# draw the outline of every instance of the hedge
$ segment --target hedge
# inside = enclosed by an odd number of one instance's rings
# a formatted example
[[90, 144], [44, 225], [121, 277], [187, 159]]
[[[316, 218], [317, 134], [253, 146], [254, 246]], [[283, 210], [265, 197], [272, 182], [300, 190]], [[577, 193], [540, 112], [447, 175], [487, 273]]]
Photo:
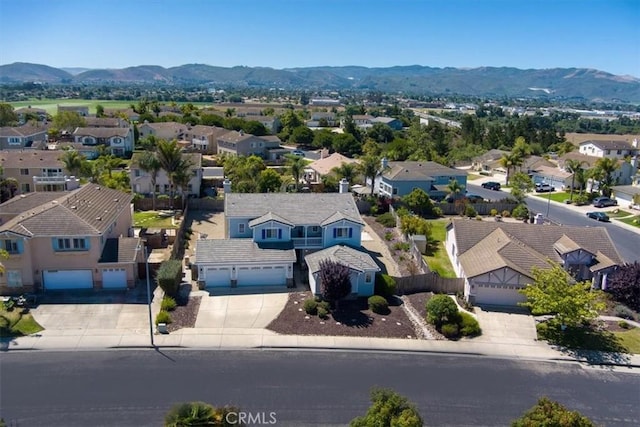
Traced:
[[181, 283], [183, 274], [182, 267], [182, 262], [179, 260], [168, 260], [161, 263], [156, 275], [156, 282], [167, 295], [172, 296], [177, 295], [180, 283]]

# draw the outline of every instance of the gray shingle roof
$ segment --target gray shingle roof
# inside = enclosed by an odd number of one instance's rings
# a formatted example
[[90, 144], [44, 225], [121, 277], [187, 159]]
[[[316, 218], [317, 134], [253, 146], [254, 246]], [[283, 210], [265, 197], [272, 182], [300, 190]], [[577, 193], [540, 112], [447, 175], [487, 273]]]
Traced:
[[613, 140], [588, 140], [580, 143], [580, 145], [592, 144], [601, 149], [607, 150], [631, 150], [635, 148], [627, 141]]
[[346, 218], [359, 224], [363, 223], [352, 195], [345, 193], [251, 193], [231, 193], [225, 195], [225, 217], [230, 218], [247, 218], [252, 219], [260, 217], [270, 212], [296, 225], [318, 225], [338, 212]]
[[249, 226], [252, 227], [270, 221], [276, 221], [285, 225], [294, 226], [294, 224], [287, 220], [271, 212], [264, 215], [249, 222]]
[[58, 151], [41, 150], [29, 149], [23, 150], [6, 150], [0, 151], [0, 164], [4, 169], [19, 168], [62, 168], [64, 163], [58, 159], [65, 153]]
[[320, 270], [320, 262], [324, 260], [330, 260], [344, 265], [354, 270], [361, 271], [369, 270], [380, 271], [380, 269], [373, 259], [369, 254], [347, 246], [341, 245], [336, 245], [310, 254], [304, 257], [309, 268], [310, 272], [314, 273]]
[[198, 239], [196, 245], [196, 255], [195, 264], [222, 264], [229, 263], [256, 264], [278, 262], [296, 262], [296, 254], [294, 249], [261, 249], [252, 239]]
[[124, 209], [130, 209], [132, 195], [92, 184], [88, 184], [57, 199], [22, 213], [8, 221], [0, 227], [0, 231], [9, 231], [28, 236], [82, 236], [102, 234], [108, 229]]
[[456, 241], [459, 260], [468, 278], [503, 267], [509, 267], [528, 276], [533, 266], [543, 268], [548, 266], [547, 260], [561, 261], [560, 253], [566, 253], [578, 249], [583, 249], [593, 254], [601, 253], [605, 257], [597, 258], [598, 264], [611, 262], [618, 265], [623, 263], [605, 227], [588, 227], [537, 225], [518, 223], [505, 223], [454, 219], [452, 223], [455, 229]]
[[106, 241], [100, 258], [98, 262], [103, 263], [131, 263], [135, 261], [137, 253], [137, 248], [140, 247], [140, 239], [138, 238], [120, 237], [122, 238], [111, 238]]
[[86, 136], [84, 135], [92, 136], [98, 138], [108, 138], [116, 136], [125, 138], [129, 134], [130, 130], [129, 128], [111, 127], [79, 127], [72, 133], [76, 136]]
[[64, 196], [68, 192], [33, 192], [30, 193], [19, 195], [1, 204], [0, 205], [0, 213], [5, 214], [13, 214], [17, 215], [35, 208]]
[[390, 167], [383, 172], [383, 176], [387, 179], [397, 181], [408, 181], [433, 180], [439, 176], [466, 176], [468, 172], [447, 167], [435, 162], [427, 161], [406, 161], [402, 162], [389, 162], [388, 165]]

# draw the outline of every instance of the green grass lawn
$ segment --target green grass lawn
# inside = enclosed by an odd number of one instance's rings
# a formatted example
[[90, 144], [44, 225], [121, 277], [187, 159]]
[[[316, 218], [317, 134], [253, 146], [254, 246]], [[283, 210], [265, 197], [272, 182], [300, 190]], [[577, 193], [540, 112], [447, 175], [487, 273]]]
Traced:
[[177, 226], [172, 224], [172, 217], [168, 216], [156, 211], [135, 211], [133, 217], [133, 222], [134, 227], [157, 228], [171, 229], [178, 228]]
[[432, 226], [431, 242], [428, 242], [427, 249], [427, 254], [423, 256], [431, 271], [437, 272], [440, 276], [448, 278], [455, 278], [456, 276], [445, 249], [444, 244], [446, 236], [446, 231], [445, 227], [449, 220], [442, 219], [429, 221]]
[[620, 218], [633, 215], [633, 214], [623, 210], [618, 210], [618, 213], [614, 213], [613, 211], [609, 212], [608, 213], [609, 216], [613, 218]]
[[8, 311], [4, 308], [0, 308], [0, 336], [5, 337], [10, 337], [23, 336], [33, 334], [43, 330], [43, 328], [38, 324], [30, 313], [22, 314], [22, 309], [16, 306], [12, 311]]
[[[536, 197], [542, 198], [545, 199], [550, 199], [557, 202], [564, 203], [564, 201], [569, 199], [570, 198], [570, 194], [566, 192], [556, 192], [554, 193], [534, 193]], [[574, 193], [574, 199], [576, 195]]]
[[614, 334], [618, 339], [622, 346], [626, 348], [630, 353], [636, 354], [640, 354], [640, 328], [634, 328], [627, 331], [621, 332], [614, 332]]
[[467, 180], [469, 181], [474, 180], [481, 178], [481, 175], [473, 174], [469, 173], [467, 176]]
[[[76, 106], [89, 106], [89, 114], [95, 114], [97, 104], [101, 105], [105, 108], [121, 109], [128, 108], [133, 104], [137, 104], [138, 101], [99, 100], [87, 99], [34, 99], [27, 101], [9, 102], [15, 109], [30, 106], [33, 108], [40, 108], [46, 110], [48, 114], [53, 115], [57, 114], [57, 105]], [[210, 103], [203, 103], [193, 102], [194, 106], [201, 107], [212, 104]], [[177, 102], [176, 104], [180, 105], [185, 103]]]
[[637, 215], [635, 216], [622, 219], [619, 219], [619, 221], [623, 222], [630, 225], [640, 228], [640, 215]]

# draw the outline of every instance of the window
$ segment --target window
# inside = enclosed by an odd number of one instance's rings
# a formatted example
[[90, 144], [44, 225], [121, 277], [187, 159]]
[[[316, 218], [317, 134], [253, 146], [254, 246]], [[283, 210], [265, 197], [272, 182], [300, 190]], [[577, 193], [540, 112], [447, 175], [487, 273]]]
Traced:
[[622, 154], [622, 150], [617, 150], [617, 154], [620, 155]]
[[338, 227], [334, 229], [334, 238], [339, 238], [343, 239], [352, 237], [352, 228], [348, 227]]
[[263, 238], [268, 239], [277, 239], [281, 238], [281, 230], [276, 228], [269, 228], [263, 230]]
[[58, 251], [83, 251], [88, 250], [87, 239], [83, 238], [57, 238], [53, 243], [57, 246], [54, 248]]
[[8, 139], [8, 143], [11, 145], [18, 145], [21, 143], [21, 139], [17, 137], [9, 137]]
[[22, 193], [26, 193], [30, 192], [30, 184], [26, 183], [22, 183], [21, 186], [21, 191]]
[[311, 229], [312, 232], [317, 232], [319, 231], [319, 227], [317, 226], [312, 226]]
[[608, 155], [610, 154], [610, 150], [605, 150], [605, 154]]
[[3, 249], [7, 251], [10, 254], [16, 254], [20, 253], [20, 251], [18, 243], [16, 240], [4, 240], [2, 245]]
[[367, 272], [366, 274], [365, 272], [365, 282], [367, 283], [371, 283], [372, 279], [372, 275], [371, 272]]
[[245, 225], [244, 223], [240, 223], [239, 225], [238, 223], [238, 232], [242, 234], [245, 233]]
[[24, 168], [20, 169], [20, 174], [24, 176], [28, 176], [29, 174], [29, 169], [27, 168]]
[[397, 188], [393, 188], [393, 194], [397, 194], [398, 193], [398, 189]]

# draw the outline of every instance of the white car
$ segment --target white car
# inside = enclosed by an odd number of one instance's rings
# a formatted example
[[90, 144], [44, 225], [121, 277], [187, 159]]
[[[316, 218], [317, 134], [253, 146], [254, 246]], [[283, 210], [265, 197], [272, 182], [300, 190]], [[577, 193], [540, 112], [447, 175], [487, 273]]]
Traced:
[[292, 155], [300, 157], [305, 157], [305, 155], [303, 151], [299, 150], [293, 150], [291, 153]]

